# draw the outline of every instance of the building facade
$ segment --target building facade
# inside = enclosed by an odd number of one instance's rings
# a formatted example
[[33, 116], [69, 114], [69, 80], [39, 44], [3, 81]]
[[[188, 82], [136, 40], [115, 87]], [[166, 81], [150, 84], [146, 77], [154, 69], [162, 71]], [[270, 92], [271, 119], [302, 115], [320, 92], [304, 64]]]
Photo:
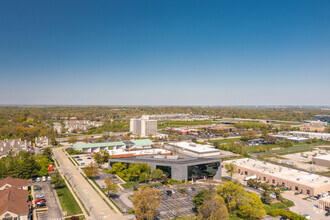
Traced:
[[312, 163], [316, 165], [322, 166], [330, 168], [330, 154], [326, 155], [325, 155], [314, 157], [312, 159]]
[[109, 169], [111, 169], [112, 165], [119, 162], [124, 163], [147, 163], [151, 167], [151, 171], [157, 169], [161, 169], [169, 178], [181, 181], [183, 180], [187, 181], [195, 179], [211, 179], [221, 181], [221, 160], [219, 159], [202, 158], [182, 157], [170, 155], [156, 155], [152, 156], [129, 157], [125, 158], [109, 158]]
[[322, 193], [328, 193], [330, 190], [330, 180], [328, 177], [322, 176], [307, 172], [289, 168], [268, 163], [260, 161], [247, 158], [232, 160], [223, 162], [224, 166], [226, 164], [232, 163], [236, 165], [236, 170], [239, 175], [245, 176], [249, 176], [256, 175], [258, 180], [268, 183], [275, 186], [277, 185], [281, 185], [284, 187], [302, 194], [306, 195], [315, 196]]
[[138, 119], [134, 118], [130, 120], [130, 133], [131, 131], [134, 135], [138, 135], [142, 137], [153, 136], [157, 135], [157, 120], [150, 120], [149, 117], [145, 116], [141, 117], [143, 118]]

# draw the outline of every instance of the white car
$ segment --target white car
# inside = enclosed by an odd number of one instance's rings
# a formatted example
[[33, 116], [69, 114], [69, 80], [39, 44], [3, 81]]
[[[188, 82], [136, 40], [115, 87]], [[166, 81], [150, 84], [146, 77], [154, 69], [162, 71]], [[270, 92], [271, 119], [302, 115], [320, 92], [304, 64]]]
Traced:
[[48, 175], [47, 180], [50, 181], [51, 179], [50, 175], [49, 177]]
[[39, 176], [36, 180], [38, 182], [42, 181], [41, 180]]
[[42, 182], [46, 182], [46, 180], [47, 180], [45, 176], [42, 177]]
[[42, 198], [44, 198], [44, 195], [40, 194], [38, 194], [34, 197], [37, 199]]

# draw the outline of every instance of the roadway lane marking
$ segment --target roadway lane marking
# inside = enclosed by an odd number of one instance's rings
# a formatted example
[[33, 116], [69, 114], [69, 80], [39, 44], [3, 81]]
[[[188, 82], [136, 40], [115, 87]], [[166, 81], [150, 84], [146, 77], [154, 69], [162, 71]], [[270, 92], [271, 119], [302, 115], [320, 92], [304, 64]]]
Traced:
[[[61, 157], [62, 161], [65, 163], [66, 167], [69, 167], [67, 161], [65, 161], [65, 160], [59, 152], [59, 149], [55, 149], [60, 157]], [[103, 207], [98, 203], [97, 199], [95, 199], [95, 198], [91, 193], [91, 195], [95, 201], [102, 210], [103, 211], [104, 211]], [[92, 206], [100, 216], [101, 216], [97, 209], [96, 208], [88, 199], [87, 197], [87, 199]], [[76, 179], [83, 185], [81, 181], [80, 181], [78, 177]], [[109, 220], [110, 220], [112, 219], [108, 216], [110, 215], [105, 214], [107, 215]], [[75, 185], [78, 186], [80, 190], [82, 190], [80, 186], [79, 185]], [[88, 191], [90, 190], [85, 189]], [[71, 173], [74, 175], [72, 172]], [[86, 179], [85, 181], [87, 181]], [[69, 169], [68, 170], [69, 172]]]

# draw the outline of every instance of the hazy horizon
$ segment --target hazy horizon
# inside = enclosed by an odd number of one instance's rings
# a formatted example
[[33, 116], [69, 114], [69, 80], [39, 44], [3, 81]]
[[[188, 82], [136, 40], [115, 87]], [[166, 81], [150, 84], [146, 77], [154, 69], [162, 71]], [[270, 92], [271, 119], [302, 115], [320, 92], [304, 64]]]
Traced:
[[311, 1], [193, 1], [181, 0], [173, 2], [155, 0], [151, 1], [98, 1], [94, 2], [82, 0], [63, 1], [21, 1], [14, 0], [0, 2], [0, 23], [2, 30], [0, 37], [0, 71], [1, 75], [0, 98], [0, 105], [39, 105], [160, 106], [268, 106], [330, 106], [330, 12], [330, 2], [325, 0]]

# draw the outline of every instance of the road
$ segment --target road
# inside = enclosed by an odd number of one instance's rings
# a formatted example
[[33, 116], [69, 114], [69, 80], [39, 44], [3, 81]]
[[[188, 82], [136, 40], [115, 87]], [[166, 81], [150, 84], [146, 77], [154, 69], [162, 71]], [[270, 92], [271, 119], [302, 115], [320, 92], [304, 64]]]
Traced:
[[309, 214], [311, 220], [329, 220], [330, 218], [325, 216], [325, 211], [314, 206], [319, 203], [317, 202], [319, 201], [314, 201], [304, 200], [298, 196], [293, 195], [293, 193], [285, 192], [281, 195], [285, 198], [290, 200], [294, 202], [295, 206], [288, 208], [292, 211], [296, 213], [301, 215], [305, 214]]
[[78, 167], [73, 165], [67, 156], [65, 152], [61, 151], [67, 147], [62, 147], [53, 149], [54, 157], [58, 162], [59, 167], [58, 168], [59, 172], [66, 177], [71, 184], [73, 189], [77, 192], [78, 197], [80, 198], [82, 202], [90, 213], [90, 218], [93, 220], [98, 220], [102, 219], [109, 220], [125, 220], [124, 216], [120, 213], [115, 213], [104, 201], [101, 197], [91, 186], [81, 174], [81, 170]]

